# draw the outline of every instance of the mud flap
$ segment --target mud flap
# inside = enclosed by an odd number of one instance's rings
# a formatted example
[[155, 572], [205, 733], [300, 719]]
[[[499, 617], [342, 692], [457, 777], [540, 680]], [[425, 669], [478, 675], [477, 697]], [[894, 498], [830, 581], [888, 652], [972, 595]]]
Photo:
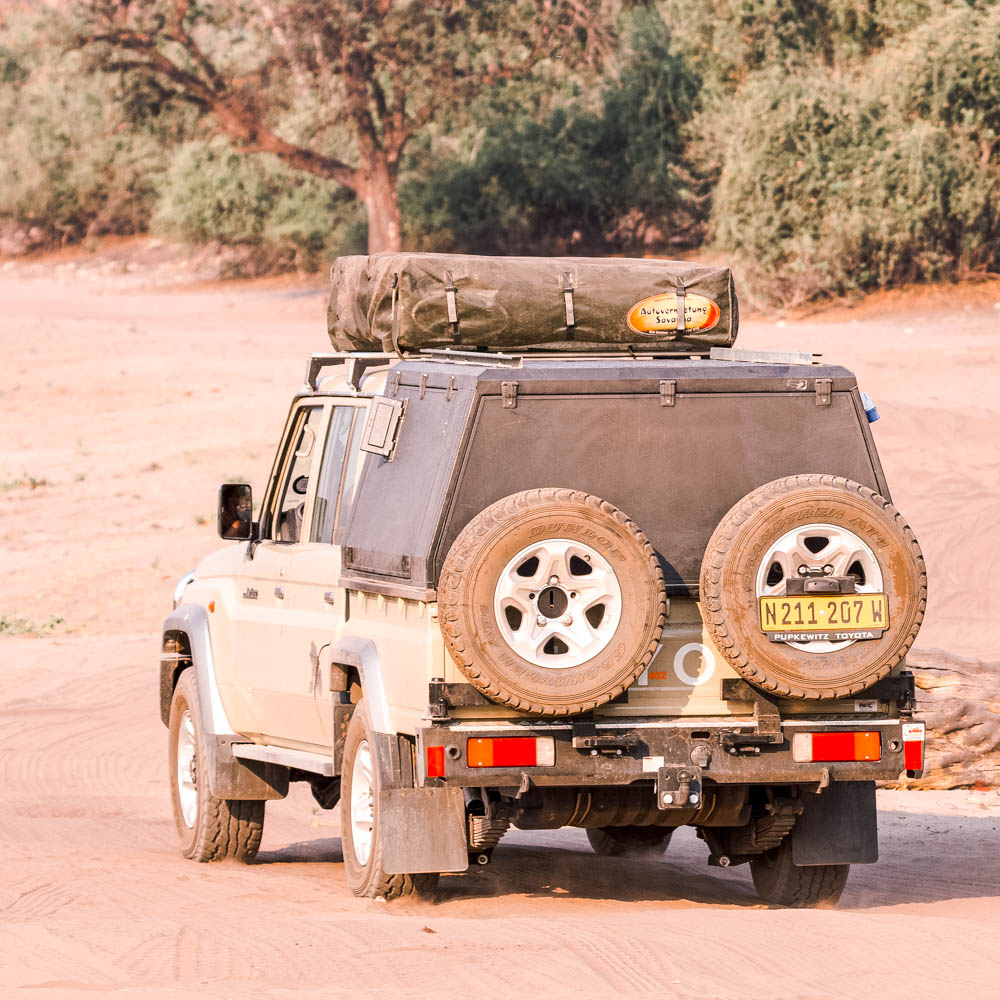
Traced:
[[289, 783], [289, 768], [280, 765], [254, 760], [240, 760], [233, 756], [232, 743], [241, 739], [233, 736], [206, 735], [206, 743], [212, 759], [208, 763], [208, 781], [211, 794], [217, 799], [236, 800], [274, 800], [287, 796]]
[[380, 793], [379, 822], [381, 826], [382, 864], [386, 874], [408, 874], [465, 871], [468, 867], [468, 852], [465, 825], [465, 803], [461, 788], [385, 788]]
[[798, 866], [810, 866], [834, 864], [869, 864], [878, 861], [877, 815], [875, 795], [875, 784], [872, 780], [840, 783], [834, 782], [820, 793], [804, 792], [802, 796], [804, 809], [792, 832], [792, 862]]

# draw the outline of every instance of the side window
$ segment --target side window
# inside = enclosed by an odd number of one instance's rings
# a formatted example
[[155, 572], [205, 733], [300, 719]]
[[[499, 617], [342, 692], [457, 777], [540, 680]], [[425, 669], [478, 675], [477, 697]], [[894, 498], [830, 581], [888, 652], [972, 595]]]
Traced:
[[313, 542], [339, 543], [353, 497], [361, 436], [366, 410], [355, 406], [336, 406], [330, 423], [320, 472], [310, 537]]
[[351, 443], [337, 519], [336, 532], [334, 538], [335, 543], [339, 544], [353, 504], [359, 473], [360, 460], [364, 457], [360, 451], [367, 414], [367, 409], [359, 409], [355, 420], [353, 437]]
[[300, 410], [290, 438], [291, 449], [284, 462], [284, 472], [274, 510], [270, 534], [273, 540], [292, 543], [299, 541], [302, 535], [302, 523], [309, 483], [309, 477], [316, 446], [317, 433], [323, 414], [322, 406], [309, 406]]

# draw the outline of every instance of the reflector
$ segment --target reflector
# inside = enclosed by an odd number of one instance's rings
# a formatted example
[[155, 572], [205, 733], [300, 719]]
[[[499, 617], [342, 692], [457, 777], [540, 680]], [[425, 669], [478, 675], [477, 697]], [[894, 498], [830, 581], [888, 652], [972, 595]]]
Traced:
[[428, 777], [444, 777], [444, 746], [428, 746], [426, 749], [426, 757], [427, 765], [426, 772]]
[[908, 771], [919, 771], [923, 769], [923, 763], [925, 739], [925, 725], [921, 723], [907, 723], [902, 726], [902, 731], [904, 754], [904, 768]]

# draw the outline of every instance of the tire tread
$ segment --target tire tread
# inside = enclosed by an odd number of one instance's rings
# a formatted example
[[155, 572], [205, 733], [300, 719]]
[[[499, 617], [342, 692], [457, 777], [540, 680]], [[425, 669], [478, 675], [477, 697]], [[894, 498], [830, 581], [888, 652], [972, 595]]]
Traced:
[[[199, 862], [215, 862], [233, 859], [246, 863], [253, 861], [257, 854], [261, 843], [266, 803], [261, 800], [230, 800], [218, 799], [211, 795], [207, 774], [198, 783], [198, 807], [193, 840], [182, 852], [186, 857]], [[191, 667], [182, 673], [175, 688], [171, 717], [182, 709], [174, 707], [182, 703], [187, 706], [195, 720], [196, 740], [196, 765], [203, 771], [208, 755], [206, 741], [198, 714], [199, 701], [197, 676]], [[173, 739], [174, 728], [171, 724], [170, 734]], [[174, 815], [180, 829], [180, 817]]]

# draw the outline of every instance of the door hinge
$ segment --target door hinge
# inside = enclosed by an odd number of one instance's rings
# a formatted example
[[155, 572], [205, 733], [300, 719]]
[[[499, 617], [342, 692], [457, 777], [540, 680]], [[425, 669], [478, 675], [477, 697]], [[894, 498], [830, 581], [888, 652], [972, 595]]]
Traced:
[[830, 406], [832, 401], [832, 380], [828, 378], [817, 378], [815, 381], [816, 406]]
[[514, 381], [501, 381], [502, 401], [502, 407], [511, 409], [516, 408], [517, 402], [518, 382]]
[[660, 405], [665, 407], [669, 406], [671, 407], [675, 405], [676, 397], [676, 380], [660, 380], [659, 384], [660, 398]]

